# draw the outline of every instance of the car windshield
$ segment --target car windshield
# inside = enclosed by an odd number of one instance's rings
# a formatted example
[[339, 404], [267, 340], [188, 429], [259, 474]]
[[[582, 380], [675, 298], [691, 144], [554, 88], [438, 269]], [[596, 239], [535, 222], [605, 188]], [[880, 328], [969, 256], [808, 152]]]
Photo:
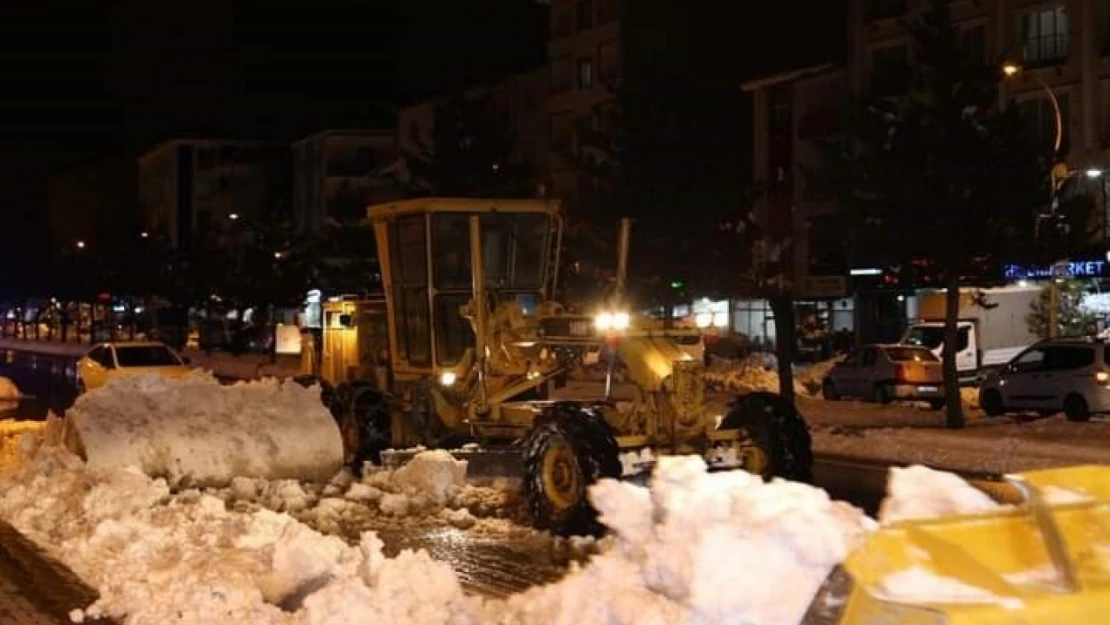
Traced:
[[147, 346], [116, 346], [116, 358], [119, 366], [124, 368], [133, 367], [145, 367], [178, 366], [182, 364], [175, 354], [165, 346], [151, 345]]
[[917, 326], [910, 329], [904, 341], [906, 343], [910, 345], [925, 347], [930, 349], [934, 349], [940, 346], [943, 342], [943, 327]]
[[921, 348], [901, 347], [885, 348], [885, 350], [890, 360], [897, 362], [904, 362], [908, 361], [919, 362], [939, 362], [939, 359], [931, 352], [926, 349]]

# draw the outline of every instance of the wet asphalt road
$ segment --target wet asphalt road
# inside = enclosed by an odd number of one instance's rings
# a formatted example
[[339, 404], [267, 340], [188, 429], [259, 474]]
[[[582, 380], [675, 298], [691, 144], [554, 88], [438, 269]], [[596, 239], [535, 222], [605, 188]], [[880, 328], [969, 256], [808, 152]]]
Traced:
[[[457, 572], [467, 591], [490, 596], [505, 596], [533, 586], [558, 580], [567, 570], [568, 554], [560, 549], [553, 540], [542, 535], [523, 538], [476, 537], [463, 531], [449, 527], [406, 529], [365, 527], [377, 531], [388, 555], [394, 555], [405, 549], [426, 549], [433, 558], [449, 563]], [[75, 362], [71, 359], [0, 350], [0, 375], [12, 379], [29, 398], [17, 404], [0, 405], [0, 418], [44, 419], [50, 410], [62, 416], [76, 398]], [[851, 502], [872, 514], [876, 513], [885, 485], [885, 467], [841, 459], [819, 459], [815, 466], [815, 482], [836, 498]]]

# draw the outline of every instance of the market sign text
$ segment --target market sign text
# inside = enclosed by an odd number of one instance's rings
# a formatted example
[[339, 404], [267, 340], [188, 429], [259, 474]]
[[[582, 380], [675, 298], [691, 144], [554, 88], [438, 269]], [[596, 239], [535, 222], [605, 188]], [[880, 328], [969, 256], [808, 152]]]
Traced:
[[[1057, 270], [1057, 274], [1062, 274], [1067, 277], [1076, 278], [1094, 278], [1103, 276], [1110, 263], [1103, 260], [1093, 260], [1089, 261], [1078, 261], [1066, 263], [1066, 271]], [[1003, 266], [1004, 277], [1009, 280], [1036, 279], [1048, 279], [1054, 275], [1053, 265], [1041, 265], [1027, 266], [1015, 264], [1008, 264]], [[1065, 263], [1061, 263], [1060, 269], [1062, 270]]]

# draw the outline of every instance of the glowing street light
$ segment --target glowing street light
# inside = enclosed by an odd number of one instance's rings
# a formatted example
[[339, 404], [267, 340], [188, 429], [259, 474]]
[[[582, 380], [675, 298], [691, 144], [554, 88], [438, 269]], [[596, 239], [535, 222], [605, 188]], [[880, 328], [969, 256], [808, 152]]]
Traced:
[[283, 257], [282, 256], [281, 252], [274, 252], [274, 258], [279, 260]]
[[76, 243], [76, 247], [79, 249], [83, 249], [86, 247], [86, 243], [82, 240], [78, 240]]
[[1100, 177], [1104, 174], [1103, 170], [1096, 168], [1090, 168], [1085, 171], [1087, 178], [1091, 179], [1095, 179]]
[[[1051, 87], [1035, 74], [1028, 74], [1047, 94], [1053, 107], [1055, 120], [1055, 128], [1054, 155], [1059, 155], [1062, 140], [1063, 130], [1063, 123], [1061, 109], [1059, 101], [1055, 93]], [[1003, 73], [1006, 77], [1013, 77], [1021, 73], [1024, 69], [1021, 65], [1011, 62], [1003, 64], [1001, 68]]]
[[140, 237], [145, 239], [149, 237], [149, 233], [147, 231], [143, 231], [140, 233]]
[[239, 214], [234, 212], [229, 214], [229, 216], [228, 216], [230, 220], [235, 221], [239, 219]]

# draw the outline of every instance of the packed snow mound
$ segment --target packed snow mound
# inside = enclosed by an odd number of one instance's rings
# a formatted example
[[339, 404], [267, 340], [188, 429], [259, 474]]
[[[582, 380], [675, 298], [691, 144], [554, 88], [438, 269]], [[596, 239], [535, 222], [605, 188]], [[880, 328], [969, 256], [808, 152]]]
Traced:
[[977, 489], [955, 474], [936, 470], [919, 465], [904, 468], [894, 467], [890, 469], [887, 486], [887, 495], [880, 507], [879, 521], [886, 526], [904, 520], [926, 519], [944, 516], [984, 513], [999, 510], [1002, 506], [985, 493]]
[[0, 377], [0, 401], [14, 401], [22, 399], [24, 396], [16, 384], [8, 378], [4, 377]]
[[320, 400], [318, 387], [305, 388], [290, 380], [266, 379], [223, 386], [209, 372], [195, 371], [179, 380], [157, 375], [125, 376], [79, 397], [67, 415], [80, 437], [90, 470], [110, 472], [126, 466], [137, 467], [149, 475], [164, 476], [173, 484], [227, 485], [237, 476], [327, 481], [343, 464], [343, 445], [337, 424]]
[[[542, 587], [487, 605], [487, 619], [506, 625], [573, 622], [579, 625], [599, 625], [615, 623], [758, 623], [762, 625], [794, 625], [799, 622], [816, 592], [832, 568], [866, 537], [875, 524], [855, 508], [829, 499], [825, 492], [807, 485], [776, 480], [769, 483], [742, 471], [707, 473], [704, 461], [697, 457], [663, 457], [655, 469], [651, 490], [615, 480], [603, 480], [591, 488], [590, 496], [613, 535], [611, 546], [556, 584]], [[760, 566], [735, 566], [739, 562], [758, 562]]]
[[407, 493], [426, 497], [433, 503], [440, 505], [446, 504], [466, 482], [467, 464], [466, 460], [457, 460], [446, 450], [422, 451], [391, 474], [391, 482], [402, 489]]
[[[742, 394], [756, 392], [780, 392], [780, 382], [777, 372], [767, 368], [760, 355], [754, 354], [742, 360], [734, 361], [718, 359], [714, 361], [705, 373], [705, 379], [709, 384], [719, 387], [728, 392]], [[797, 377], [794, 382], [796, 394], [804, 396], [812, 395]]]
[[472, 483], [466, 480], [466, 461], [457, 460], [444, 450], [422, 451], [398, 470], [387, 470], [369, 465], [361, 482], [347, 469], [340, 470], [327, 484], [235, 477], [227, 488], [209, 491], [226, 501], [231, 508], [244, 512], [261, 508], [286, 513], [325, 533], [341, 532], [350, 537], [352, 528], [376, 528], [450, 525], [463, 529], [490, 530], [485, 521], [498, 518], [523, 519], [526, 514], [519, 480], [488, 480]]
[[[649, 622], [660, 625], [723, 622], [795, 625], [828, 572], [872, 531], [875, 523], [850, 506], [830, 500], [824, 492], [806, 485], [779, 481], [768, 483], [742, 472], [709, 474], [700, 457], [674, 457], [661, 460], [651, 489], [606, 479], [592, 488], [591, 496], [614, 535], [599, 545], [600, 553], [559, 582], [503, 600], [467, 596], [452, 569], [420, 550], [386, 558], [376, 534], [365, 532], [355, 546], [316, 532], [287, 514], [261, 509], [246, 512], [230, 509], [222, 499], [198, 491], [171, 493], [167, 483], [134, 470], [90, 473], [79, 459], [53, 446], [41, 446], [32, 462], [11, 478], [0, 480], [0, 515], [66, 564], [101, 593], [98, 601], [73, 615], [76, 619], [107, 616], [125, 625], [334, 625], [372, 622], [432, 625], [543, 625], [572, 622], [578, 625]], [[240, 479], [228, 490], [250, 490], [256, 486]], [[454, 512], [454, 522], [466, 526], [472, 520]], [[737, 562], [760, 562], [758, 567], [737, 566]]]

